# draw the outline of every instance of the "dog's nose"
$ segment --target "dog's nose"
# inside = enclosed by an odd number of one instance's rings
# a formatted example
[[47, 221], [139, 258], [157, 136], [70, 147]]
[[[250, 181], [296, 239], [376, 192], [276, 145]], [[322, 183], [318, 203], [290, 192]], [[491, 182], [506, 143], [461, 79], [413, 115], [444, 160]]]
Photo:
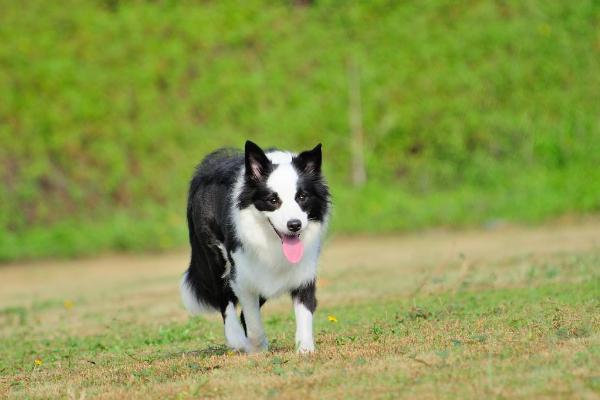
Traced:
[[300, 230], [302, 224], [300, 220], [296, 219], [292, 219], [287, 222], [287, 228], [292, 232], [296, 232]]

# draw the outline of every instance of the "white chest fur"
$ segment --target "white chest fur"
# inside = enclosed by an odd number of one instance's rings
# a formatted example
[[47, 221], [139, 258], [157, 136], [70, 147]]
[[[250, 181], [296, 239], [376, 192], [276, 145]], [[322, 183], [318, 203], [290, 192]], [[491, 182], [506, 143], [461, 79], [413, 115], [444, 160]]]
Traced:
[[266, 298], [271, 298], [288, 292], [314, 280], [316, 275], [317, 261], [319, 250], [319, 240], [309, 242], [305, 249], [303, 258], [298, 264], [290, 264], [283, 255], [280, 243], [275, 239], [268, 250], [261, 246], [261, 251], [256, 253], [255, 249], [242, 248], [231, 254], [235, 264], [235, 275], [231, 282], [232, 288], [237, 295], [240, 291], [253, 293]]

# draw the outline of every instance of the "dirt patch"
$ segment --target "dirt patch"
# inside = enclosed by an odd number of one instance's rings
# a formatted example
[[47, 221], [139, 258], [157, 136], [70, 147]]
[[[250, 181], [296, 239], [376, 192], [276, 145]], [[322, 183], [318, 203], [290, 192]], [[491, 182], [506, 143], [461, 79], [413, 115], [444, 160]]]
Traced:
[[[451, 264], [459, 265], [466, 260], [471, 263], [484, 262], [493, 262], [520, 256], [578, 252], [600, 248], [600, 219], [591, 219], [574, 224], [555, 223], [533, 228], [519, 227], [504, 227], [492, 230], [452, 231], [439, 230], [395, 236], [373, 237], [369, 236], [341, 237], [330, 238], [325, 245], [320, 265], [321, 285], [336, 284], [348, 271], [356, 275], [388, 272], [392, 281], [410, 273], [442, 269]], [[84, 296], [89, 299], [100, 298], [115, 292], [129, 292], [131, 301], [136, 302], [150, 292], [177, 297], [177, 281], [189, 262], [187, 250], [170, 253], [146, 255], [114, 255], [91, 259], [18, 263], [0, 266], [0, 280], [2, 287], [0, 294], [0, 307], [38, 303], [57, 297], [68, 299]], [[125, 305], [129, 299], [122, 299]]]

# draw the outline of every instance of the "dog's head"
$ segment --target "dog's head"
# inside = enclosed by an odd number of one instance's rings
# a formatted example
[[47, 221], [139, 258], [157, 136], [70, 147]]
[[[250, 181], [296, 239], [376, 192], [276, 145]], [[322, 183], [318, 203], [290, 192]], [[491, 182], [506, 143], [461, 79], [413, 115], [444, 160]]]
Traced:
[[244, 188], [238, 199], [238, 206], [242, 209], [247, 207], [254, 206], [258, 213], [273, 229], [273, 234], [278, 236], [282, 242], [284, 254], [292, 262], [297, 262], [302, 256], [302, 235], [311, 223], [322, 223], [326, 217], [329, 205], [329, 192], [321, 173], [322, 153], [320, 144], [310, 150], [295, 154], [278, 151], [272, 151], [265, 153], [257, 144], [247, 140], [245, 147], [245, 165]]

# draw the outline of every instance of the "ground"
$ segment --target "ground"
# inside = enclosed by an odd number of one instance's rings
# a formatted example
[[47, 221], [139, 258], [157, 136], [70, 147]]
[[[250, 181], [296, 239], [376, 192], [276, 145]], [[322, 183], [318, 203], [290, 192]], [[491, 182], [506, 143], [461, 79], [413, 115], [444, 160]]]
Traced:
[[318, 284], [319, 307], [315, 319], [317, 354], [305, 357], [294, 354], [294, 324], [290, 300], [286, 298], [267, 303], [263, 310], [271, 346], [270, 353], [251, 356], [229, 352], [223, 345], [222, 324], [218, 316], [188, 318], [180, 303], [176, 286], [187, 262], [187, 251], [166, 254], [110, 256], [97, 259], [9, 264], [0, 268], [0, 397], [16, 398], [330, 398], [533, 398], [600, 398], [600, 219], [560, 222], [534, 228], [495, 226], [482, 230], [456, 232], [437, 230], [401, 236], [332, 238], [325, 244]]

